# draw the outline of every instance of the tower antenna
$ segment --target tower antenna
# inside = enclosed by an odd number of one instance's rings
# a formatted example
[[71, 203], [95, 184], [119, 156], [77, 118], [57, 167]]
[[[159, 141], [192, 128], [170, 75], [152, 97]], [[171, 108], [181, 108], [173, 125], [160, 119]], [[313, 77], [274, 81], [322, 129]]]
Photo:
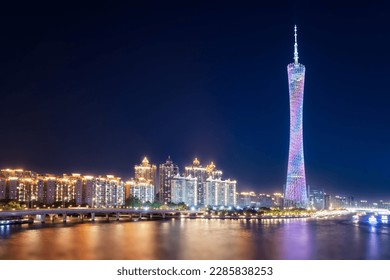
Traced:
[[294, 63], [297, 64], [298, 64], [298, 51], [297, 36], [297, 27], [295, 24], [294, 29], [294, 35], [295, 39], [294, 50]]

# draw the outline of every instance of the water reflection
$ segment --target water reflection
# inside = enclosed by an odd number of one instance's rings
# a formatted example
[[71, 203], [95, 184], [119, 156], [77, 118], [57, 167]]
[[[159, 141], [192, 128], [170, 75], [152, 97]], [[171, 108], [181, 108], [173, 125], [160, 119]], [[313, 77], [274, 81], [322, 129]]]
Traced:
[[276, 258], [281, 259], [311, 259], [315, 256], [312, 256], [312, 250], [315, 249], [315, 242], [313, 242], [313, 232], [315, 235], [316, 227], [310, 227], [310, 233], [309, 230], [309, 224], [305, 221], [296, 221], [293, 223], [286, 223], [283, 230], [279, 231], [280, 236], [281, 246], [280, 255]]
[[10, 236], [10, 225], [0, 225], [0, 237], [3, 238], [9, 238]]
[[0, 259], [390, 259], [388, 250], [390, 243], [388, 226], [374, 227], [354, 223], [344, 220], [269, 219], [259, 220], [246, 220], [168, 219], [159, 221], [120, 222], [70, 223], [24, 225], [18, 226], [0, 226]]
[[367, 242], [367, 259], [374, 259], [375, 257], [378, 253], [378, 239], [379, 235], [375, 233], [379, 232], [378, 231], [376, 226], [370, 226], [371, 234], [370, 233]]

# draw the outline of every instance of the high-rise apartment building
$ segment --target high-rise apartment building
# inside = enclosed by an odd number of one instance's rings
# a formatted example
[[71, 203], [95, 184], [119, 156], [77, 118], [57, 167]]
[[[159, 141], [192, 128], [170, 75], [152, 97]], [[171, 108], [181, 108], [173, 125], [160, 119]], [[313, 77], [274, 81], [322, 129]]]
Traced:
[[274, 207], [282, 208], [284, 204], [284, 198], [282, 193], [275, 193], [272, 195], [274, 203]]
[[48, 174], [44, 176], [39, 176], [38, 180], [38, 184], [37, 201], [46, 205], [52, 205], [56, 202], [58, 197], [57, 194], [57, 182], [58, 178], [54, 175], [52, 174]]
[[38, 182], [37, 178], [33, 177], [29, 177], [31, 178], [20, 178], [18, 181], [18, 201], [21, 202], [25, 203], [29, 206], [33, 205], [34, 201], [36, 202], [37, 201], [38, 187]]
[[119, 207], [125, 204], [125, 191], [124, 182], [118, 177], [111, 175], [101, 176], [94, 178], [93, 183], [93, 188], [94, 192], [93, 197], [93, 207], [98, 208], [110, 208]]
[[197, 205], [207, 205], [206, 200], [206, 182], [208, 179], [213, 180], [221, 179], [222, 175], [222, 171], [216, 169], [216, 165], [212, 162], [204, 168], [196, 157], [193, 162], [192, 166], [185, 166], [185, 176], [192, 176], [193, 178], [197, 178]]
[[37, 175], [35, 172], [22, 170], [23, 169], [2, 169], [0, 172], [0, 199], [4, 199], [13, 200], [21, 202], [28, 202], [34, 199], [37, 193]]
[[139, 199], [141, 203], [149, 202], [153, 203], [155, 200], [155, 195], [154, 191], [155, 187], [151, 184], [150, 180], [146, 180], [142, 178], [141, 178], [137, 180], [132, 179], [126, 182], [126, 187], [127, 191], [124, 191], [128, 194], [126, 194], [126, 198], [130, 197], [128, 196], [133, 196], [138, 198]]
[[216, 205], [221, 206], [237, 206], [236, 189], [236, 181], [232, 180], [222, 180], [222, 171], [217, 169], [214, 163], [212, 162], [204, 168], [196, 157], [193, 162], [192, 166], [185, 166], [185, 175], [186, 177], [190, 176], [197, 179], [197, 185], [196, 189], [197, 203], [196, 205], [201, 206], [209, 205], [214, 206]]
[[196, 198], [197, 200], [196, 205], [204, 205], [205, 193], [204, 194], [205, 183], [207, 178], [207, 174], [206, 167], [202, 166], [197, 158], [195, 158], [191, 166], [186, 166], [185, 169], [185, 177], [191, 176], [192, 178], [196, 178], [197, 180], [196, 185], [197, 183], [196, 190]]
[[185, 177], [178, 174], [172, 178], [171, 183], [171, 203], [180, 203], [182, 202], [189, 206], [198, 206], [197, 193], [197, 178], [190, 176]]
[[205, 184], [207, 177], [207, 168], [202, 166], [197, 158], [195, 158], [193, 162], [192, 166], [186, 166], [185, 169], [185, 177], [191, 176], [192, 177], [197, 179], [197, 184], [196, 191], [197, 201], [196, 205], [204, 205], [205, 193]]
[[168, 158], [164, 164], [160, 164], [159, 167], [159, 190], [158, 195], [160, 203], [169, 203], [172, 201], [171, 194], [171, 188], [172, 178], [177, 175], [179, 174], [179, 169], [177, 165], [173, 163], [169, 155]]
[[205, 196], [204, 205], [215, 206], [237, 206], [236, 185], [236, 181], [228, 179], [229, 180], [222, 180], [221, 178], [215, 179], [210, 177], [206, 180], [205, 189]]
[[255, 207], [257, 203], [257, 197], [255, 193], [253, 192], [242, 192], [238, 194], [238, 205], [243, 208], [246, 207]]
[[325, 193], [323, 189], [319, 188], [312, 188], [308, 187], [308, 206], [313, 209], [318, 210], [324, 210], [325, 208]]
[[216, 179], [221, 179], [222, 177], [222, 173], [224, 173], [220, 170], [216, 169], [216, 167], [213, 161], [208, 165], [206, 167], [206, 172], [207, 178]]
[[133, 168], [135, 168], [135, 175], [134, 179], [140, 181], [149, 181], [150, 184], [154, 186], [154, 190], [153, 192], [155, 195], [158, 191], [157, 184], [156, 170], [157, 171], [156, 165], [149, 163], [149, 162], [146, 156], [143, 160], [141, 164], [142, 165], [137, 165]]
[[258, 194], [258, 207], [261, 207], [270, 208], [274, 206], [274, 201], [273, 197], [269, 194]]

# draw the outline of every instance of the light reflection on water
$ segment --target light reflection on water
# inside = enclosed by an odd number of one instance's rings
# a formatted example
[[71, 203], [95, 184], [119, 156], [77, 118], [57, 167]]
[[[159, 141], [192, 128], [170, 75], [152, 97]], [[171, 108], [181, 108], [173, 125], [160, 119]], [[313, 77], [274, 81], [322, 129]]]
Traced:
[[0, 259], [390, 259], [390, 242], [388, 226], [375, 226], [355, 224], [349, 221], [336, 220], [275, 219], [265, 220], [246, 220], [168, 219], [159, 221], [119, 222], [101, 222], [42, 224], [10, 226], [0, 226]]

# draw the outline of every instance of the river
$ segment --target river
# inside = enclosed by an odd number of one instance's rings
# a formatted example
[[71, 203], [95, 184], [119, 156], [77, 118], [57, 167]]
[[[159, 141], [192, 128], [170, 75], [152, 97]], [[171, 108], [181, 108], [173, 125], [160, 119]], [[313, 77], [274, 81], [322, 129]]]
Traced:
[[129, 259], [182, 259], [186, 260], [209, 259], [297, 259], [332, 259], [390, 259], [390, 227], [386, 225], [371, 226], [367, 224], [356, 224], [348, 219], [333, 219], [335, 220], [324, 219], [320, 220], [308, 219], [220, 220], [194, 219], [170, 219], [154, 221], [140, 221], [136, 222], [122, 221], [69, 222], [65, 224], [59, 222], [55, 223], [0, 226], [0, 259], [22, 259], [26, 260], [39, 259], [49, 260], [54, 259], [124, 260]]

